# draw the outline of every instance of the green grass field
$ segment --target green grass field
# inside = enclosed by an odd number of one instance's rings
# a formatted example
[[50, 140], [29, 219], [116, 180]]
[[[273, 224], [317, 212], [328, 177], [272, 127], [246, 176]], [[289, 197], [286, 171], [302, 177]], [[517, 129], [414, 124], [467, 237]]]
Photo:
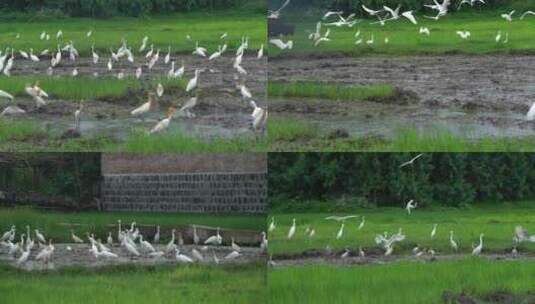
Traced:
[[[509, 12], [508, 8], [491, 11], [487, 10], [479, 12], [474, 10], [449, 15], [437, 21], [426, 19], [419, 13], [416, 17], [420, 24], [414, 25], [404, 18], [397, 21], [389, 22], [383, 27], [371, 23], [377, 21], [376, 19], [365, 19], [352, 28], [342, 27], [344, 28], [331, 27], [330, 42], [322, 43], [316, 48], [308, 38], [308, 31], [315, 31], [315, 25], [321, 16], [311, 20], [307, 20], [297, 24], [294, 36], [286, 38], [294, 40], [294, 49], [288, 53], [310, 53], [337, 52], [355, 56], [360, 55], [385, 54], [394, 55], [437, 54], [452, 54], [459, 53], [474, 54], [497, 53], [535, 53], [535, 42], [532, 38], [532, 30], [535, 23], [535, 18], [527, 17], [523, 20], [519, 20], [520, 13], [518, 11], [513, 22], [509, 23], [500, 17], [501, 13]], [[496, 43], [495, 38], [499, 30], [503, 32], [501, 37], [505, 38], [505, 32], [509, 32], [509, 40], [508, 44]], [[467, 31], [471, 31], [471, 38], [465, 42], [457, 35], [455, 31]], [[276, 56], [289, 51], [281, 51], [270, 44], [270, 54]], [[419, 34], [420, 26], [429, 28], [431, 33], [429, 37]], [[360, 38], [364, 41], [359, 45], [355, 45], [355, 34], [360, 29]], [[370, 46], [365, 43], [374, 34], [374, 44]], [[303, 19], [299, 16], [288, 16], [289, 21]], [[390, 38], [387, 45], [384, 41], [386, 37]], [[324, 26], [322, 33], [326, 31]]]
[[[264, 16], [260, 14], [226, 11], [227, 12], [177, 14], [147, 19], [143, 18], [134, 18], [118, 17], [107, 20], [103, 20], [84, 18], [73, 18], [30, 22], [22, 21], [8, 21], [0, 22], [0, 26], [3, 30], [0, 36], [0, 45], [27, 50], [33, 48], [36, 53], [46, 49], [55, 50], [57, 47], [56, 32], [61, 29], [64, 34], [62, 43], [72, 40], [82, 56], [89, 56], [91, 45], [95, 44], [95, 48], [103, 55], [108, 58], [110, 46], [117, 49], [124, 37], [137, 55], [143, 37], [149, 36], [148, 48], [152, 44], [166, 54], [168, 46], [171, 46], [173, 53], [192, 53], [196, 40], [211, 52], [217, 50], [218, 45], [223, 44], [220, 37], [224, 32], [228, 33], [228, 46], [231, 50], [238, 47], [242, 36], [250, 36], [250, 49], [258, 49], [265, 40], [267, 30]], [[44, 30], [51, 35], [50, 41], [40, 40], [39, 36]], [[93, 34], [90, 38], [86, 38], [86, 33], [92, 29]], [[185, 40], [187, 35], [191, 35], [192, 41]], [[21, 38], [16, 39], [17, 32]]]
[[[336, 250], [347, 248], [356, 249], [360, 246], [365, 249], [379, 250], [374, 241], [375, 236], [386, 231], [390, 234], [396, 233], [400, 227], [407, 238], [395, 247], [394, 254], [411, 254], [411, 249], [417, 245], [427, 248], [432, 248], [439, 254], [451, 254], [452, 250], [449, 244], [449, 230], [453, 231], [461, 252], [470, 254], [472, 249], [472, 243], [478, 243], [479, 234], [484, 232], [484, 252], [510, 252], [513, 245], [512, 240], [515, 227], [521, 225], [535, 235], [535, 202], [527, 202], [516, 204], [509, 203], [484, 205], [482, 204], [466, 209], [435, 207], [416, 209], [410, 217], [401, 206], [398, 208], [357, 209], [346, 213], [340, 213], [333, 209], [331, 213], [305, 213], [309, 210], [317, 209], [304, 204], [295, 207], [306, 211], [302, 213], [273, 213], [267, 221], [271, 222], [271, 216], [275, 217], [277, 227], [275, 231], [270, 233], [270, 252], [275, 255], [280, 254], [297, 254], [310, 249], [325, 249], [327, 245]], [[366, 223], [362, 230], [357, 229], [360, 223], [360, 218], [346, 221], [344, 235], [340, 240], [336, 240], [336, 236], [341, 224], [324, 218], [334, 214], [356, 214], [365, 216]], [[294, 238], [290, 240], [286, 239], [293, 218], [296, 218], [297, 228]], [[523, 243], [519, 247], [519, 251], [535, 252], [535, 243]], [[306, 227], [315, 228], [316, 234], [312, 239], [305, 235]], [[430, 236], [433, 224], [438, 224], [437, 235], [433, 241]]]
[[[165, 230], [169, 227], [193, 224], [230, 229], [236, 229], [260, 231], [265, 230], [265, 216], [239, 215], [211, 215], [189, 214], [161, 213], [106, 212], [88, 212], [72, 213], [39, 211], [34, 209], [22, 208], [0, 208], [0, 231], [8, 231], [11, 225], [16, 225], [19, 233], [26, 230], [25, 226], [30, 225], [32, 229], [38, 229], [57, 242], [71, 242], [70, 229], [74, 230], [79, 235], [85, 236], [85, 232], [93, 232], [103, 239], [110, 232], [115, 233], [117, 228], [109, 225], [116, 225], [119, 218], [125, 226], [135, 220], [138, 225], [159, 225]], [[161, 237], [167, 240], [171, 236], [166, 234]]]
[[254, 301], [264, 302], [267, 295], [265, 284], [265, 264], [252, 264], [243, 266], [221, 267], [214, 267], [198, 265], [178, 266], [139, 267], [133, 266], [109, 267], [97, 270], [74, 268], [56, 272], [38, 273], [28, 273], [16, 270], [10, 267], [0, 265], [0, 292], [2, 296], [2, 303], [41, 303], [45, 304], [76, 303], [227, 303], [250, 303]]
[[447, 303], [442, 298], [444, 292], [448, 291], [458, 293], [464, 292], [470, 295], [479, 296], [499, 291], [521, 295], [529, 292], [534, 293], [533, 278], [535, 274], [535, 264], [531, 262], [514, 261], [504, 262], [492, 262], [474, 258], [470, 258], [457, 261], [451, 261], [435, 263], [406, 262], [386, 265], [370, 265], [350, 267], [338, 267], [326, 265], [316, 266], [291, 267], [270, 269], [268, 273], [269, 297], [269, 303], [316, 303], [403, 304], [438, 304]]
[[329, 130], [320, 129], [313, 123], [301, 118], [276, 117], [271, 119], [268, 127], [270, 151], [299, 152], [314, 152], [318, 151], [329, 152], [357, 151], [364, 152], [531, 152], [535, 151], [535, 145], [532, 137], [509, 138], [484, 138], [477, 140], [470, 140], [439, 128], [429, 129], [424, 132], [409, 128], [399, 130], [393, 139], [389, 139], [378, 137], [369, 137], [357, 138], [353, 137], [343, 138], [329, 138]]
[[312, 82], [270, 82], [268, 86], [268, 95], [271, 97], [285, 97], [308, 98], [322, 99], [342, 101], [361, 101], [373, 99], [393, 97], [394, 93], [394, 89], [392, 86], [386, 85], [355, 86], [351, 85], [335, 84]]

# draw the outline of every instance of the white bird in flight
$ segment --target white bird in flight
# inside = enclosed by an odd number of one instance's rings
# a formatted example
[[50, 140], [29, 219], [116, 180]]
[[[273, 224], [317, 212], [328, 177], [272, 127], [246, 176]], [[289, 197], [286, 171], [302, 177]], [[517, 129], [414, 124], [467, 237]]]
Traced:
[[421, 157], [422, 155], [423, 157], [423, 153], [421, 154], [419, 154], [410, 160], [406, 162], [399, 166], [399, 168], [402, 168], [409, 165], [413, 165], [415, 161]]

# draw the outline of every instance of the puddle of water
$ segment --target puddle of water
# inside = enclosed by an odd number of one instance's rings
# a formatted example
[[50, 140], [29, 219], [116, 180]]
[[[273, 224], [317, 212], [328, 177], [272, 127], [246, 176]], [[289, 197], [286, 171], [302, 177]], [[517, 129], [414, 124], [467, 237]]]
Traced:
[[[482, 111], [470, 111], [464, 112], [458, 109], [442, 108], [431, 109], [422, 105], [408, 106], [401, 106], [364, 102], [347, 111], [347, 115], [329, 114], [280, 114], [284, 116], [293, 117], [297, 116], [302, 119], [306, 119], [323, 130], [345, 129], [353, 137], [361, 137], [373, 135], [391, 139], [395, 138], [402, 129], [414, 129], [424, 134], [437, 130], [443, 130], [460, 137], [474, 140], [491, 137], [505, 138], [530, 136], [534, 134], [533, 129], [526, 123], [524, 114], [507, 111], [498, 112]], [[329, 101], [318, 101], [322, 103], [329, 103]]]
[[[179, 132], [193, 137], [205, 139], [216, 138], [232, 138], [248, 136], [253, 136], [251, 129], [248, 127], [249, 116], [244, 114], [224, 114], [222, 115], [215, 115], [203, 116], [201, 124], [197, 119], [190, 119], [178, 117], [173, 120], [166, 132], [171, 133]], [[155, 126], [161, 117], [157, 115], [151, 115], [143, 120], [138, 118], [128, 117], [121, 117], [101, 120], [93, 118], [84, 118], [80, 124], [81, 133], [86, 137], [104, 136], [119, 140], [123, 140], [129, 136], [134, 128], [148, 130]], [[73, 127], [73, 118], [64, 116], [56, 116], [52, 117], [41, 117], [37, 120], [38, 124], [55, 136], [60, 136], [68, 129]], [[205, 121], [214, 121], [214, 124], [204, 124]], [[238, 126], [236, 122], [241, 122]]]

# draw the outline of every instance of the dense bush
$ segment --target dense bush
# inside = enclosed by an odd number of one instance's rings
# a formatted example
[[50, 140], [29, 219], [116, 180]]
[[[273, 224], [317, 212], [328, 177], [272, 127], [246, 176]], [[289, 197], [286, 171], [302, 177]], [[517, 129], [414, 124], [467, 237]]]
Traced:
[[422, 204], [439, 203], [450, 206], [459, 206], [479, 201], [526, 200], [535, 198], [535, 154], [465, 154], [451, 153], [426, 154], [411, 166], [400, 169], [399, 165], [412, 156], [407, 154], [377, 153], [320, 153], [314, 154], [278, 153], [269, 155], [269, 191], [271, 199], [316, 200], [341, 200], [348, 202], [355, 201], [354, 205], [362, 205], [363, 200], [372, 206], [397, 206], [413, 198]]
[[81, 207], [85, 204], [92, 204], [94, 198], [97, 193], [101, 177], [100, 167], [100, 154], [96, 153], [31, 153], [11, 154], [0, 154], [0, 191], [17, 195], [17, 200], [31, 197], [45, 204], [49, 199], [61, 202], [64, 207]]
[[248, 8], [257, 8], [265, 6], [263, 0], [255, 0], [251, 1], [245, 0], [2, 0], [0, 3], [0, 9], [7, 12], [20, 11], [18, 12], [37, 13], [43, 10], [57, 10], [62, 11], [65, 15], [74, 16], [106, 17], [118, 15], [131, 16], [140, 16], [152, 14], [159, 14], [173, 12], [181, 12], [204, 9], [240, 8], [244, 6]]

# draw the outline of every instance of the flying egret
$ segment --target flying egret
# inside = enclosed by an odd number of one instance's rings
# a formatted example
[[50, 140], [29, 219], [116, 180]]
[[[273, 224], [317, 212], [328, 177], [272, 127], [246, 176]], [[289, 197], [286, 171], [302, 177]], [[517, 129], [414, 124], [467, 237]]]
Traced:
[[513, 14], [517, 11], [515, 10], [510, 11], [512, 12], [506, 13], [501, 14], [501, 17], [507, 21], [510, 22], [512, 22], [513, 18], [512, 19]]
[[424, 155], [423, 154], [419, 154], [410, 160], [400, 165], [399, 168], [402, 168], [406, 166], [413, 165], [416, 160], [420, 158], [420, 157]]

